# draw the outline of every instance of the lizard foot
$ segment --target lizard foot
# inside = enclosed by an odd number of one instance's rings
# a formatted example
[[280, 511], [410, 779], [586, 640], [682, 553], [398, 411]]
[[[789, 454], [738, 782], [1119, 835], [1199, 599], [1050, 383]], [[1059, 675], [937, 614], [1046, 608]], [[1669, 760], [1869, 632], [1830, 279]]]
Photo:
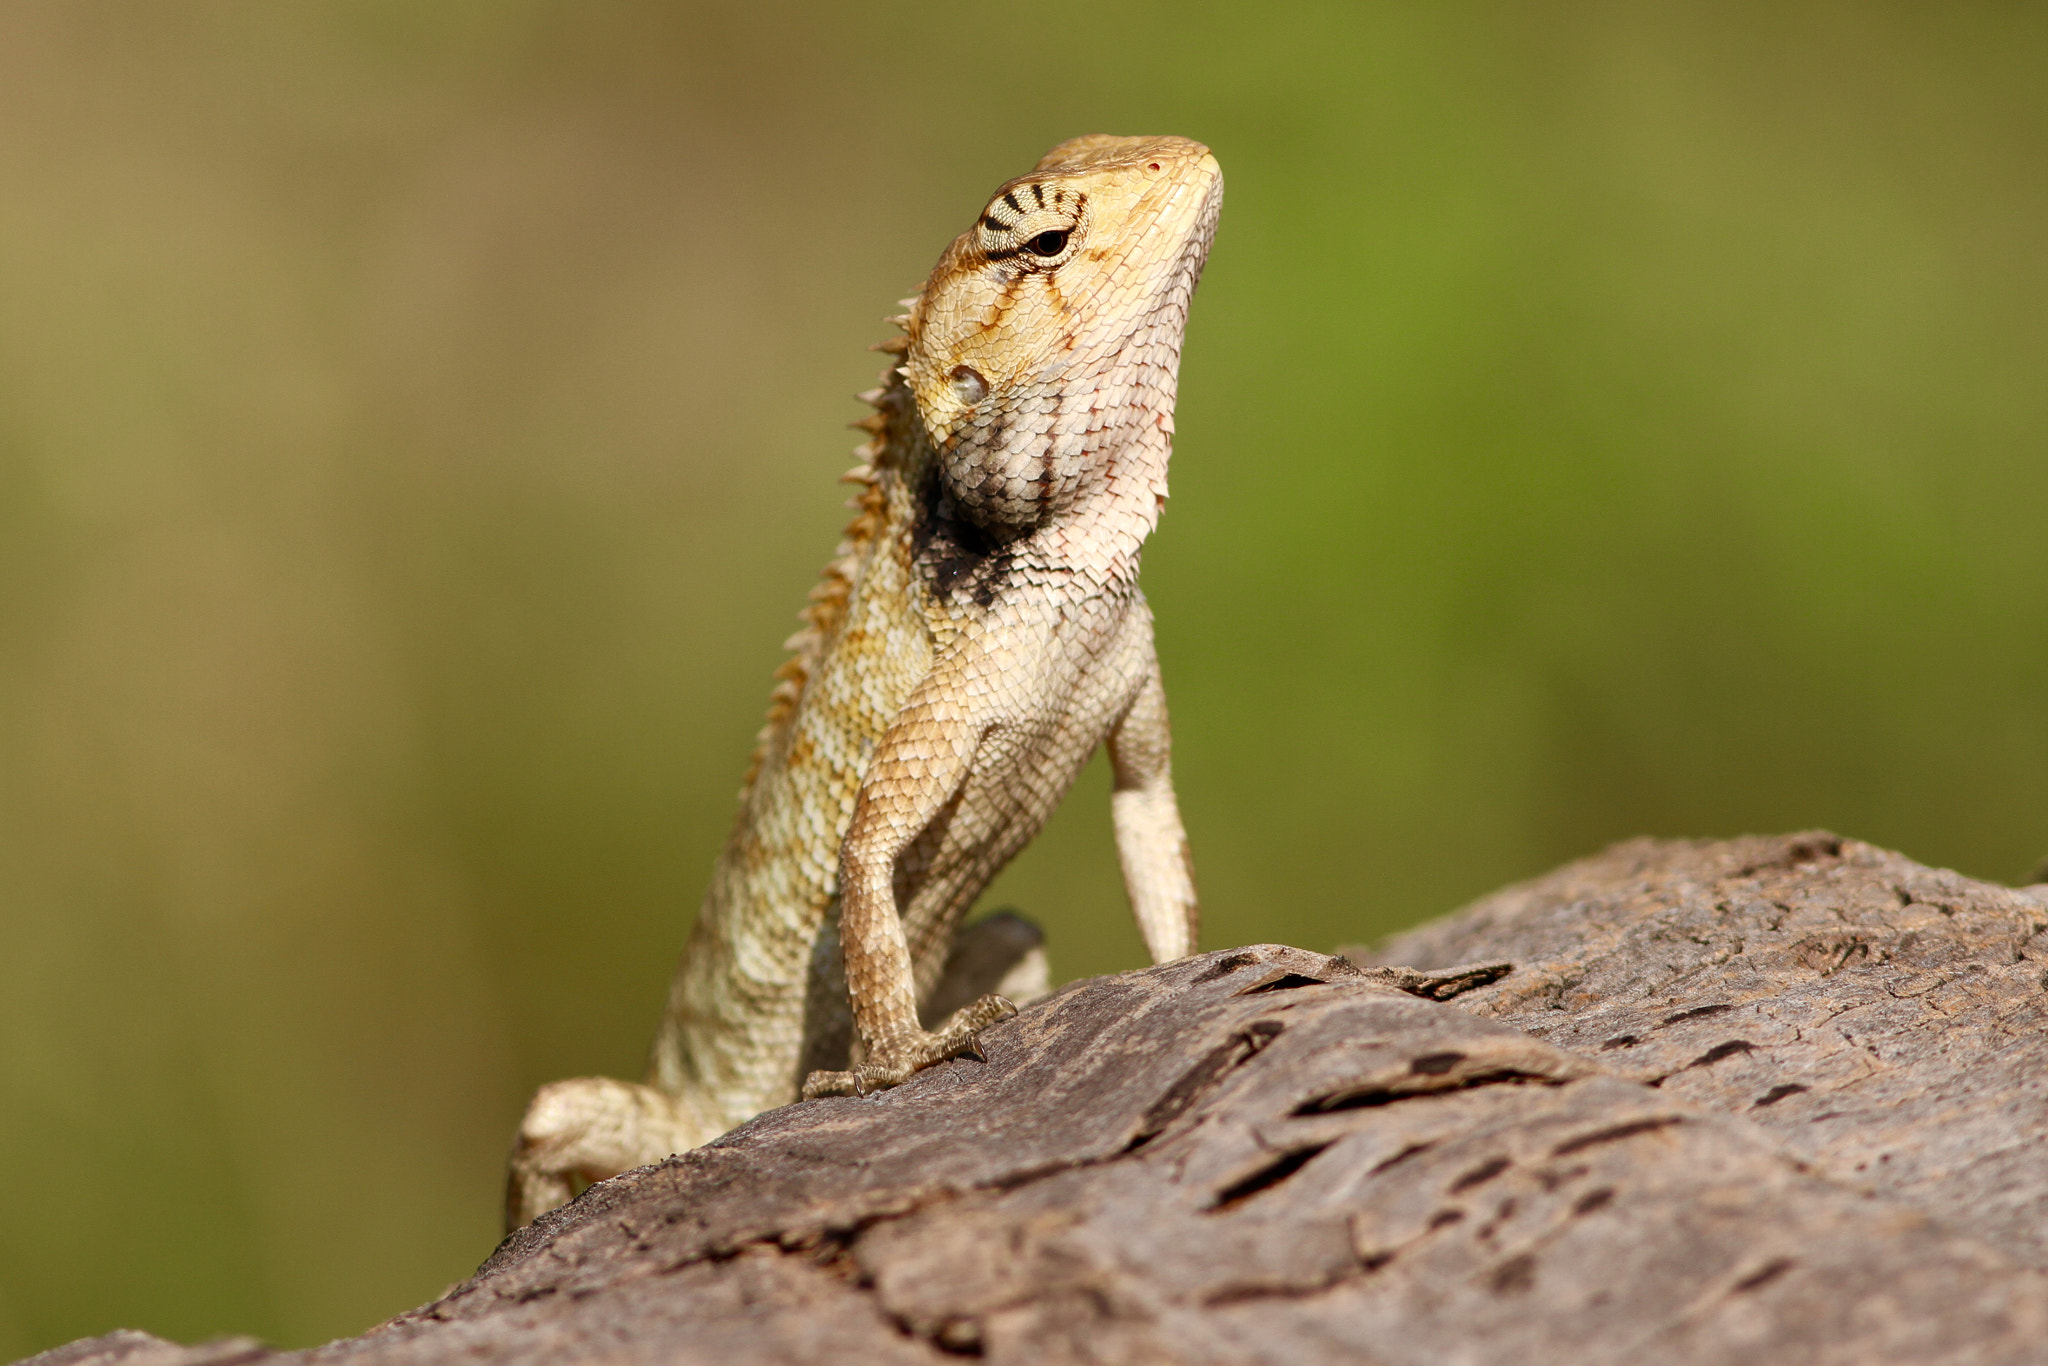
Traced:
[[814, 1071], [805, 1079], [801, 1097], [806, 1100], [830, 1096], [861, 1095], [899, 1085], [920, 1070], [946, 1060], [965, 1055], [979, 1056], [978, 1034], [984, 1028], [1016, 1013], [1017, 1007], [1002, 996], [988, 995], [954, 1012], [935, 1031], [911, 1030], [897, 1035], [874, 1048], [865, 1062], [850, 1071]]

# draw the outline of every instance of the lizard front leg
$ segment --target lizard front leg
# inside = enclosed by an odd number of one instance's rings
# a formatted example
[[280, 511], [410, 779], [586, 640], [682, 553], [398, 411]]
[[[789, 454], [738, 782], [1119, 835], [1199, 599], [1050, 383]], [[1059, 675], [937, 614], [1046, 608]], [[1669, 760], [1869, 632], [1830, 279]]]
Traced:
[[882, 740], [866, 771], [840, 853], [840, 931], [849, 998], [864, 1057], [851, 1072], [813, 1071], [803, 1085], [803, 1098], [859, 1093], [898, 1085], [922, 1068], [974, 1050], [977, 1031], [1016, 1010], [1002, 996], [985, 996], [957, 1011], [931, 1032], [919, 1027], [913, 962], [896, 902], [894, 879], [897, 860], [918, 836], [958, 800], [981, 740], [981, 725], [961, 705], [929, 696], [912, 702]]
[[1171, 782], [1169, 729], [1163, 685], [1157, 660], [1147, 648], [1147, 676], [1131, 706], [1108, 734], [1107, 748], [1113, 771], [1112, 818], [1127, 896], [1154, 963], [1171, 962], [1194, 952], [1198, 927], [1198, 909], [1188, 846]]

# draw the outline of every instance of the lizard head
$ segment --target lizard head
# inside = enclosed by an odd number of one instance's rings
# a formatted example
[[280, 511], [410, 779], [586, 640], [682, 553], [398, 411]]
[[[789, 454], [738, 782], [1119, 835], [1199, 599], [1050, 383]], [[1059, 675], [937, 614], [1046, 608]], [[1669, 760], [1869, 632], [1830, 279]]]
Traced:
[[[1089, 490], [1113, 482], [1147, 503], [1147, 530], [1162, 498], [1180, 345], [1188, 304], [1215, 229], [1223, 189], [1220, 168], [1205, 146], [1183, 138], [1093, 136], [1061, 143], [1029, 173], [1000, 187], [971, 227], [945, 250], [912, 314], [904, 373], [949, 494], [962, 514], [999, 537], [1017, 535], [1043, 524]], [[1120, 481], [1112, 476], [1120, 459], [1145, 466]]]

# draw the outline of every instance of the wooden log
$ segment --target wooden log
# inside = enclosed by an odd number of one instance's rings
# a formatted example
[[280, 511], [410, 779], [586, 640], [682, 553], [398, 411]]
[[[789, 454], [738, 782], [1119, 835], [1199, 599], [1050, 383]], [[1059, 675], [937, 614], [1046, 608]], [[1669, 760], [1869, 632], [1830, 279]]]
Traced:
[[133, 1335], [58, 1348], [49, 1366], [180, 1366], [248, 1360], [391, 1364], [453, 1360], [656, 1362], [1258, 1362], [1483, 1363], [2038, 1362], [2048, 1358], [2048, 1145], [2048, 912], [2031, 894], [1974, 882], [1829, 835], [1702, 844], [1636, 842], [1499, 895], [1385, 946], [1381, 959], [1430, 969], [1499, 956], [1517, 964], [1500, 980], [1393, 972], [1267, 944], [1072, 985], [986, 1033], [983, 1060], [955, 1060], [878, 1097], [813, 1101], [766, 1114], [713, 1145], [606, 1182], [511, 1238], [462, 1287], [365, 1335], [304, 1353], [267, 1353], [243, 1341], [189, 1349]]

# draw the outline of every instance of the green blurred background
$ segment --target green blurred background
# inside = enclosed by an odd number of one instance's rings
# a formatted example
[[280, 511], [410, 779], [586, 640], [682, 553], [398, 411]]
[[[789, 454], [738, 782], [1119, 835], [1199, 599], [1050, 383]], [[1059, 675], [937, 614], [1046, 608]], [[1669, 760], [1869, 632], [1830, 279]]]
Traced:
[[[637, 1073], [671, 963], [719, 842], [792, 616], [835, 540], [868, 342], [990, 190], [1060, 138], [1091, 131], [1186, 133], [1216, 148], [1231, 189], [1186, 354], [1173, 505], [1147, 556], [1210, 947], [1270, 938], [1320, 947], [1382, 933], [1621, 837], [1828, 826], [1982, 876], [2018, 880], [2048, 848], [2048, 597], [2041, 592], [2048, 471], [2048, 7], [2008, 4], [817, 5], [505, 0], [190, 3], [0, 2], [0, 1162], [15, 1193], [0, 1224], [0, 1357], [124, 1324], [187, 1339], [236, 1329], [294, 1345], [355, 1331], [462, 1278], [495, 1242], [500, 1154], [526, 1091], [558, 1075]], [[1064, 976], [1136, 966], [1097, 770], [995, 894], [1043, 919]]]

